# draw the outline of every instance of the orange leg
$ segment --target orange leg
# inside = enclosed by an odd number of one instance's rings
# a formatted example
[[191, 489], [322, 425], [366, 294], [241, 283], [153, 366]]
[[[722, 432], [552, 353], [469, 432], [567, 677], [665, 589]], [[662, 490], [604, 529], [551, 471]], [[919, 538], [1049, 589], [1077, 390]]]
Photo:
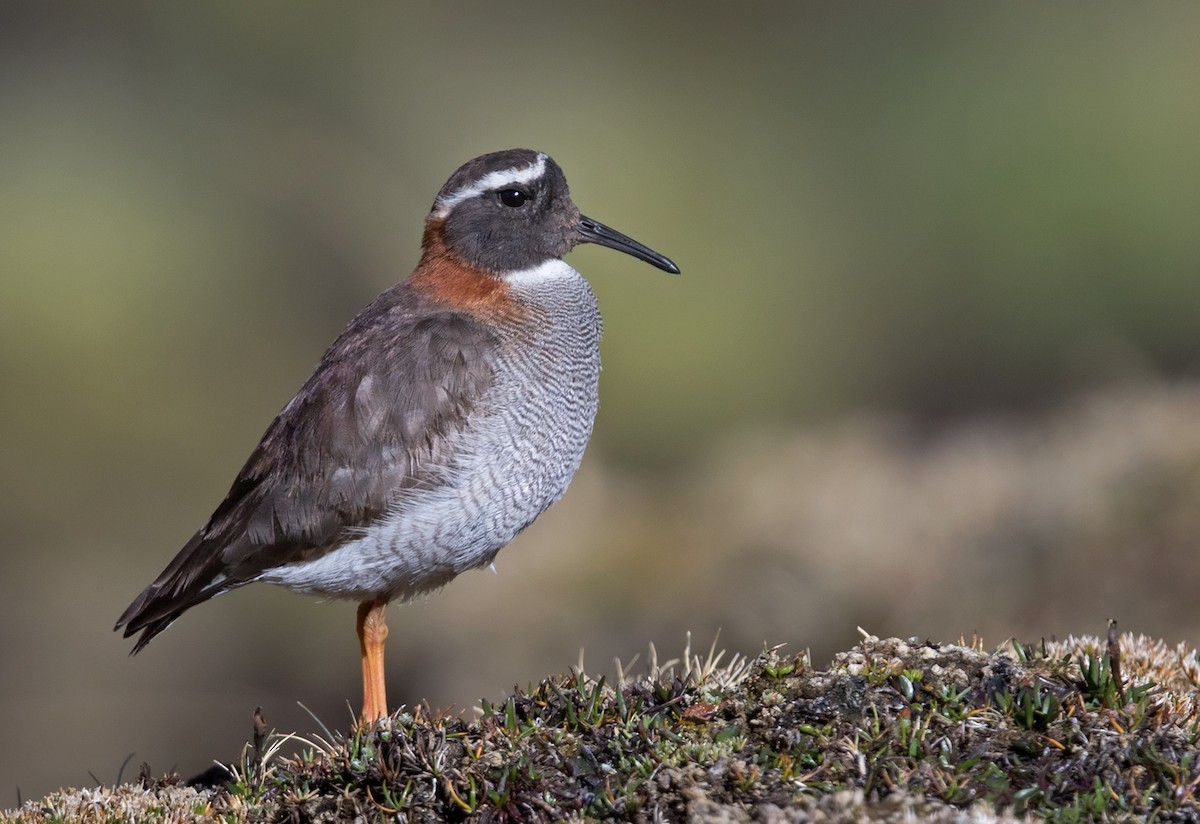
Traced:
[[388, 600], [378, 599], [361, 603], [357, 612], [357, 630], [360, 641], [362, 660], [364, 693], [363, 706], [360, 723], [369, 724], [387, 716], [385, 686], [384, 659], [385, 642], [388, 635], [385, 612]]

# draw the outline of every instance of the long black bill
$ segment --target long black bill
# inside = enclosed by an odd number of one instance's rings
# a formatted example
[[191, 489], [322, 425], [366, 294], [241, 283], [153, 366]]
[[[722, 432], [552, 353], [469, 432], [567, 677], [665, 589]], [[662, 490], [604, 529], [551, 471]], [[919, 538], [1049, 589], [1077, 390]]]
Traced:
[[631, 255], [669, 273], [679, 274], [680, 270], [676, 264], [668, 258], [654, 251], [621, 233], [599, 222], [584, 216], [580, 216], [579, 233], [581, 242], [602, 245]]

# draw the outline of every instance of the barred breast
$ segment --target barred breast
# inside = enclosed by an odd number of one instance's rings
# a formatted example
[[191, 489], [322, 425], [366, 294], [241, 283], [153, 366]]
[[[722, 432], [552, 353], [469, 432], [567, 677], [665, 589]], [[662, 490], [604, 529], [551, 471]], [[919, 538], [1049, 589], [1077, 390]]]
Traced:
[[448, 435], [451, 460], [442, 470], [438, 486], [402, 491], [387, 516], [360, 531], [359, 537], [314, 560], [268, 570], [258, 579], [317, 594], [365, 599], [384, 593], [402, 600], [443, 585], [463, 571], [491, 563], [497, 552], [564, 494], [581, 461], [597, 413], [601, 319], [594, 294], [585, 279], [565, 262], [555, 259], [505, 277], [521, 312], [495, 328], [501, 343], [496, 355], [494, 382], [459, 431]]

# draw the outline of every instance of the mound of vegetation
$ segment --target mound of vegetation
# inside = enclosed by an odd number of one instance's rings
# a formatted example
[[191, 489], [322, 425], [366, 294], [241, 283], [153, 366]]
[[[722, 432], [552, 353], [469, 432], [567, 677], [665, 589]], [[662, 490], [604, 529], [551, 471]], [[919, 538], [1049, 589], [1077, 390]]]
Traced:
[[621, 665], [612, 683], [577, 672], [549, 678], [496, 704], [484, 703], [476, 719], [418, 708], [403, 709], [381, 723], [345, 734], [267, 735], [259, 716], [253, 742], [215, 787], [186, 786], [178, 777], [153, 779], [146, 770], [139, 784], [62, 791], [2, 816], [3, 821], [415, 821], [902, 821], [1010, 821], [1026, 815], [1063, 822], [1109, 820], [1200, 821], [1197, 690], [1200, 668], [1195, 651], [1115, 632], [1107, 640], [1086, 637], [985, 651], [979, 642], [952, 645], [868, 636], [825, 669], [814, 669], [804, 655], [784, 656], [778, 648], [724, 663], [718, 652], [658, 664], [652, 649], [644, 674], [633, 676]]

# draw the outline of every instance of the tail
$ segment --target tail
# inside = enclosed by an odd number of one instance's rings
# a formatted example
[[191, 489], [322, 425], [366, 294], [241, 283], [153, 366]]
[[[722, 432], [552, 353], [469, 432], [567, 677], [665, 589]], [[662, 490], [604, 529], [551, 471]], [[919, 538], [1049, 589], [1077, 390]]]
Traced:
[[143, 611], [147, 605], [147, 596], [151, 594], [149, 589], [141, 594], [124, 612], [113, 629], [118, 630], [125, 626], [123, 637], [127, 638], [139, 631], [142, 633], [134, 645], [130, 654], [134, 655], [141, 651], [149, 642], [153, 638], [167, 628], [181, 615], [184, 610], [180, 609], [158, 618], [148, 619], [144, 616]]
[[207, 542], [201, 529], [163, 571], [124, 611], [114, 627], [114, 631], [124, 629], [123, 637], [129, 637], [138, 632], [142, 632], [130, 654], [134, 655], [141, 651], [153, 638], [166, 629], [186, 610], [215, 596], [241, 585], [244, 581], [230, 581], [221, 573], [214, 559], [219, 556]]

